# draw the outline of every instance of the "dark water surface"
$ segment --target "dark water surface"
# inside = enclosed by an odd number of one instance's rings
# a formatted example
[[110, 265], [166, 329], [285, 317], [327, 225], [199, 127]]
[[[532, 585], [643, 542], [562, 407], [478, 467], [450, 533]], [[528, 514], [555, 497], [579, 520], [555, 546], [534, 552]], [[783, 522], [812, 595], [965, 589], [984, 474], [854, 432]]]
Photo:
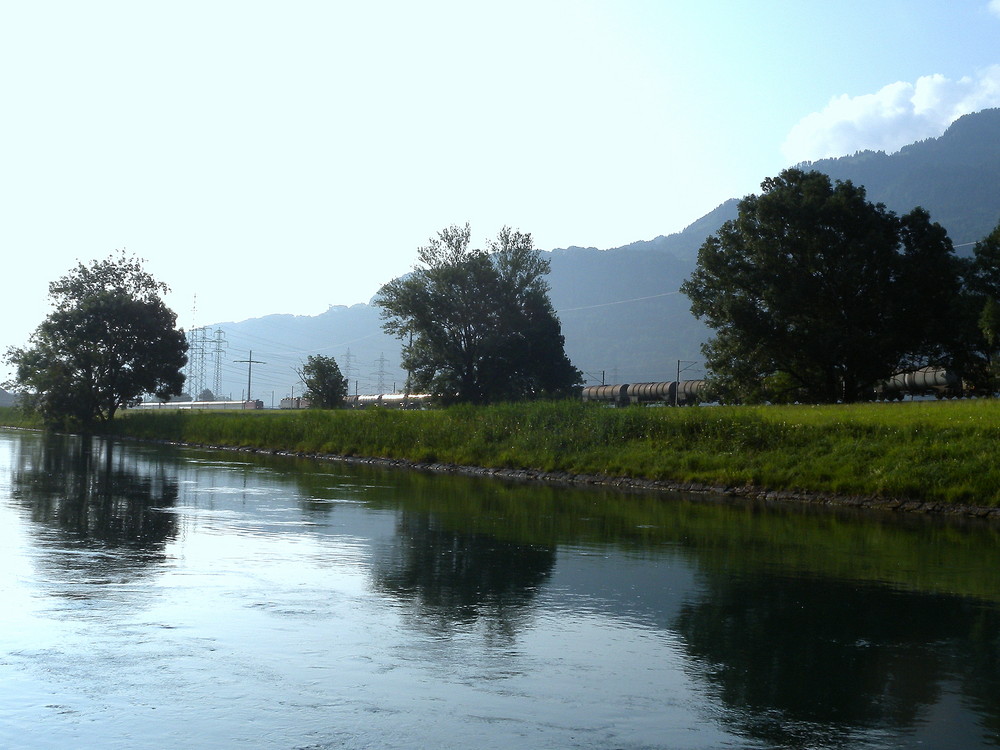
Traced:
[[523, 485], [177, 448], [107, 443], [0, 430], [0, 748], [983, 748], [1000, 746], [1000, 527], [978, 523]]

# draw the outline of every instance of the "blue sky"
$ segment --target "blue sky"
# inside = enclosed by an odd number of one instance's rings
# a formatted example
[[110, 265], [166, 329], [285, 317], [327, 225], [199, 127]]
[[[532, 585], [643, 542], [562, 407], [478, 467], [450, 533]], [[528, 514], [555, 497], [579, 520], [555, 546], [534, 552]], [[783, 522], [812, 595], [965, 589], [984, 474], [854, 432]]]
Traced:
[[382, 283], [412, 268], [418, 247], [443, 226], [469, 221], [479, 243], [507, 224], [532, 233], [541, 250], [576, 245], [609, 248], [678, 231], [725, 200], [756, 191], [761, 180], [797, 162], [872, 148], [892, 150], [916, 139], [937, 136], [960, 114], [1000, 105], [1000, 0], [924, 0], [696, 2], [649, 1], [415, 2], [58, 2], [0, 4], [0, 191], [5, 272], [0, 299], [0, 349], [23, 344], [47, 312], [47, 284], [75, 266], [123, 248], [147, 260], [147, 268], [174, 289], [167, 299], [185, 328], [280, 313], [316, 315], [332, 304], [367, 302]]

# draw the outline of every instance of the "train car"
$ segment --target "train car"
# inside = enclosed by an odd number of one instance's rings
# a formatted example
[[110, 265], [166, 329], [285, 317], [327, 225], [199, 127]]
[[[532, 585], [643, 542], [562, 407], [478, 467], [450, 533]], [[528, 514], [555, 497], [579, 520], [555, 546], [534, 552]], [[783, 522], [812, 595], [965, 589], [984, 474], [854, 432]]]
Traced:
[[344, 408], [362, 409], [375, 407], [398, 409], [418, 409], [425, 408], [431, 404], [432, 400], [431, 394], [395, 394], [357, 394], [344, 397]]
[[626, 389], [627, 396], [629, 403], [634, 404], [662, 403], [673, 404], [678, 383], [671, 381], [652, 382], [629, 384]]
[[939, 367], [924, 367], [916, 370], [897, 374], [876, 386], [874, 396], [878, 400], [900, 400], [906, 396], [934, 395], [937, 399], [959, 397], [965, 394], [964, 382], [961, 377], [953, 371]]
[[678, 384], [675, 403], [678, 405], [688, 405], [697, 403], [701, 400], [705, 393], [705, 381], [702, 379], [680, 381]]
[[582, 400], [586, 402], [592, 402], [607, 403], [616, 406], [622, 406], [628, 404], [628, 384], [587, 386], [582, 389]]
[[668, 381], [634, 384], [628, 386], [628, 397], [630, 403], [637, 404], [661, 403], [667, 405], [690, 405], [696, 403], [699, 399], [704, 387], [704, 380], [687, 380], [683, 381]]
[[431, 394], [383, 394], [379, 405], [386, 408], [409, 409], [413, 409], [424, 408], [430, 404], [431, 400]]
[[704, 387], [704, 380], [689, 380], [687, 381], [666, 381], [593, 386], [587, 386], [582, 389], [582, 401], [605, 403], [614, 406], [633, 404], [689, 405], [698, 402]]
[[246, 401], [194, 401], [144, 402], [130, 408], [145, 410], [210, 410], [214, 411], [225, 410], [235, 410], [264, 409], [264, 403], [260, 400], [250, 400]]

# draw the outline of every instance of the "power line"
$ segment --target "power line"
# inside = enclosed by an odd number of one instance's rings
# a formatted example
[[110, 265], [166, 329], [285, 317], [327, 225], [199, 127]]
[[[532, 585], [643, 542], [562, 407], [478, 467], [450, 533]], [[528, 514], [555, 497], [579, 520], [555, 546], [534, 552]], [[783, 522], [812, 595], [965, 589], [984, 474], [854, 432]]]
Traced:
[[585, 306], [556, 310], [559, 314], [602, 307], [652, 299], [680, 294], [680, 290], [624, 300], [615, 301]]

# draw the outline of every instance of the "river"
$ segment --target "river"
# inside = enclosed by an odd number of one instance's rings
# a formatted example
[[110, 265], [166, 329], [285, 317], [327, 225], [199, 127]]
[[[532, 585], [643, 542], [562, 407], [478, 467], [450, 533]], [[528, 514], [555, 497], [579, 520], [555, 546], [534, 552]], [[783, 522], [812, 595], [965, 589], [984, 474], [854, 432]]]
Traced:
[[1000, 746], [1000, 527], [985, 522], [512, 483], [343, 464], [0, 430], [0, 747], [7, 748], [684, 748], [984, 748]]

